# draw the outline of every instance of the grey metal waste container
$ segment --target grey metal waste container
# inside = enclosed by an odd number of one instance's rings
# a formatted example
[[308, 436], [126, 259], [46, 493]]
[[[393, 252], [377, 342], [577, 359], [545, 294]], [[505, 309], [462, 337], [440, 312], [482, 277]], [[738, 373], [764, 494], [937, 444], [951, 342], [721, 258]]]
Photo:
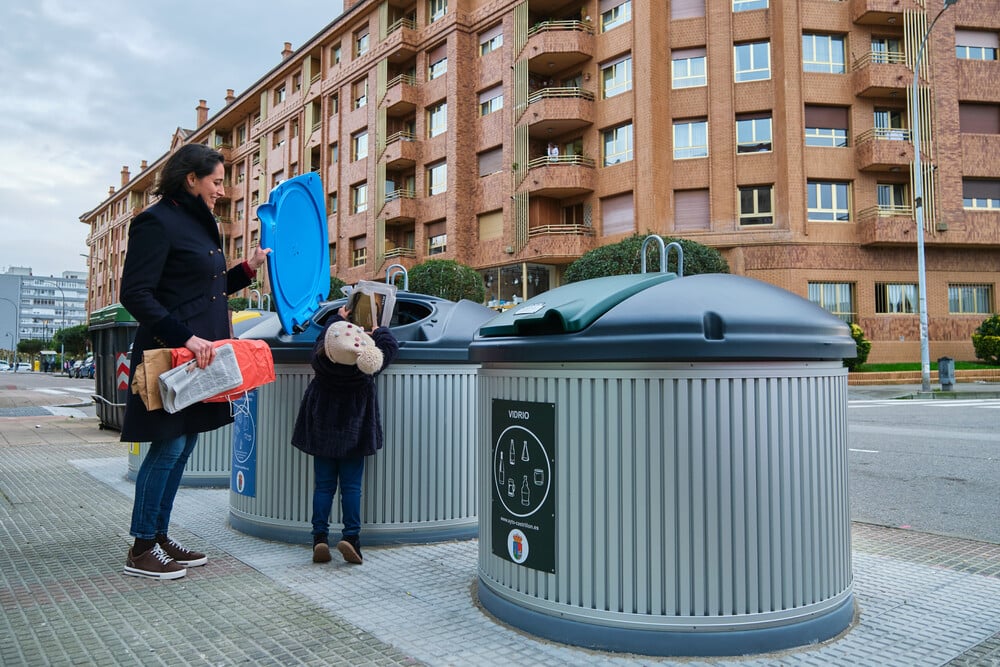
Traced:
[[[376, 379], [385, 439], [385, 448], [366, 461], [362, 494], [363, 536], [367, 544], [411, 543], [473, 538], [478, 531], [475, 446], [476, 366], [468, 361], [468, 346], [480, 325], [492, 318], [496, 312], [469, 301], [454, 302], [410, 292], [398, 292], [391, 329], [401, 345], [397, 360]], [[313, 344], [327, 316], [337, 311], [344, 299], [324, 305], [303, 332], [288, 335], [277, 321], [269, 317], [242, 335], [268, 341], [275, 361], [276, 382], [260, 387], [256, 415], [256, 441], [244, 463], [247, 482], [242, 493], [234, 486], [230, 492], [230, 525], [239, 531], [259, 537], [294, 543], [309, 543], [313, 477], [312, 460], [289, 443], [302, 394], [313, 376], [310, 359]], [[340, 523], [339, 499], [334, 504], [331, 523]], [[238, 421], [236, 437], [241, 438]]]
[[470, 358], [478, 363], [480, 478], [479, 600], [497, 618], [536, 635], [579, 646], [656, 655], [734, 655], [787, 648], [833, 637], [848, 627], [854, 615], [847, 474], [847, 372], [841, 361], [856, 352], [846, 324], [801, 297], [749, 278], [718, 274], [678, 278], [664, 273], [604, 278], [563, 286], [527, 301], [484, 325], [470, 347]]
[[[180, 485], [200, 487], [228, 487], [231, 480], [231, 472], [233, 433], [232, 424], [200, 434], [197, 445], [186, 463]], [[275, 313], [259, 310], [243, 311], [233, 318], [233, 335], [238, 337], [247, 330], [260, 323], [260, 318], [276, 318]], [[149, 442], [132, 442], [129, 449], [127, 478], [134, 481], [143, 460], [148, 453]]]
[[95, 396], [96, 414], [100, 421], [100, 428], [122, 429], [126, 399], [130, 391], [129, 380], [131, 345], [134, 339], [138, 324], [121, 304], [114, 304], [90, 313], [89, 330], [93, 347], [95, 370]]

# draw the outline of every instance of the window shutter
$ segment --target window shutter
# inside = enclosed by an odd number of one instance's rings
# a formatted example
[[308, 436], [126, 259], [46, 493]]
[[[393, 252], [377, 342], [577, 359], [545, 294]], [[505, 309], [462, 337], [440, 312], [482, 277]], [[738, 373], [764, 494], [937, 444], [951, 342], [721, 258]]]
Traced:
[[479, 93], [479, 103], [481, 104], [498, 96], [503, 93], [503, 88], [502, 84], [501, 84]]
[[682, 60], [701, 57], [706, 57], [706, 47], [697, 47], [699, 48], [677, 49], [673, 50], [671, 56], [673, 60]]
[[848, 108], [843, 107], [819, 106], [805, 105], [805, 126], [809, 128], [825, 128], [844, 129], [848, 128]]
[[479, 215], [479, 236], [480, 240], [491, 240], [503, 237], [503, 212], [501, 210], [493, 212]]
[[633, 192], [624, 194], [606, 198], [601, 200], [602, 226], [603, 235], [610, 235], [635, 231]]
[[426, 235], [428, 239], [445, 234], [446, 234], [446, 221], [442, 221], [426, 224], [425, 229]]
[[443, 59], [447, 56], [447, 43], [445, 42], [432, 49], [428, 53], [428, 64], [433, 64]]
[[964, 46], [994, 48], [1000, 48], [1000, 37], [997, 32], [985, 31], [955, 29], [955, 36], [956, 46]]
[[489, 41], [495, 37], [503, 33], [503, 24], [501, 23], [479, 34], [479, 43], [483, 44]]
[[960, 117], [960, 131], [964, 133], [985, 134], [1000, 134], [1000, 105], [990, 104], [959, 103]]
[[675, 206], [674, 229], [678, 231], [697, 230], [708, 230], [710, 226], [709, 216], [710, 200], [708, 188], [699, 190], [675, 191]]
[[1000, 180], [972, 179], [963, 179], [963, 198], [986, 199], [1000, 199]]
[[672, 0], [670, 4], [671, 8], [671, 19], [677, 19], [705, 17], [705, 0]]
[[480, 153], [478, 157], [479, 177], [485, 176], [503, 170], [503, 153], [502, 146], [494, 149]]

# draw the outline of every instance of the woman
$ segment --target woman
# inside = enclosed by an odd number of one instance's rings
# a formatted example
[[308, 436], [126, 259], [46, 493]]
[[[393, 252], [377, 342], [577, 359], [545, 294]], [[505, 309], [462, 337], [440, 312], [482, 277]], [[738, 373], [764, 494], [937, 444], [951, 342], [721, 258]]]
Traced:
[[[211, 341], [231, 337], [227, 295], [248, 286], [270, 250], [257, 248], [249, 259], [228, 270], [213, 209], [217, 199], [224, 195], [224, 157], [201, 143], [183, 146], [169, 157], [161, 172], [155, 192], [162, 199], [132, 220], [121, 283], [120, 302], [139, 323], [132, 349], [131, 364], [133, 371], [142, 361], [146, 349], [185, 347], [193, 353], [198, 367], [203, 368], [213, 361], [215, 352]], [[125, 574], [160, 579], [183, 578], [187, 568], [206, 564], [205, 554], [189, 550], [167, 535], [172, 506], [187, 460], [196, 443], [198, 434], [233, 422], [228, 403], [197, 403], [173, 414], [161, 410], [147, 410], [139, 395], [129, 394], [120, 437], [123, 442], [147, 441], [151, 444], [137, 475], [130, 534], [136, 539], [126, 558]]]

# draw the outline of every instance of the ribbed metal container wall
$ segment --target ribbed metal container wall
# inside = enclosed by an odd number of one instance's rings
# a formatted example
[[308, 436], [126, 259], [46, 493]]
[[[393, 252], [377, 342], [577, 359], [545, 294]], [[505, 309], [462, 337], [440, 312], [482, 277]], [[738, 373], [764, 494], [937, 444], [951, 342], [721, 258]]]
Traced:
[[[750, 630], [794, 623], [837, 607], [851, 596], [852, 581], [847, 456], [847, 373], [839, 361], [777, 362], [606, 364], [532, 364], [529, 368], [485, 363], [479, 373], [479, 415], [490, 415], [491, 401], [499, 399], [555, 403], [556, 408], [556, 574], [521, 567], [492, 553], [492, 522], [481, 521], [479, 572], [482, 585], [518, 607], [582, 624], [658, 631]], [[480, 448], [490, 457], [491, 425], [485, 417], [478, 426]], [[479, 483], [484, 490], [491, 484], [490, 466], [481, 466]], [[490, 493], [480, 496], [480, 516], [490, 517]]]
[[[412, 543], [475, 537], [478, 532], [475, 440], [477, 364], [409, 364], [396, 362], [376, 379], [384, 433], [384, 449], [367, 459], [362, 492], [362, 529], [365, 543]], [[276, 364], [276, 381], [259, 389], [258, 414], [263, 415], [258, 426], [256, 496], [250, 497], [230, 491], [230, 520], [233, 528], [254, 536], [301, 544], [310, 541], [313, 474], [311, 458], [289, 444], [301, 397], [314, 374], [308, 364]], [[339, 496], [334, 501], [331, 523], [340, 523]]]
[[[225, 487], [230, 485], [232, 458], [232, 424], [221, 428], [200, 434], [197, 445], [186, 463], [181, 481], [181, 486], [198, 486]], [[146, 442], [139, 442], [137, 454], [133, 452], [134, 446], [129, 449], [127, 478], [134, 481], [142, 462], [148, 453], [150, 444]]]

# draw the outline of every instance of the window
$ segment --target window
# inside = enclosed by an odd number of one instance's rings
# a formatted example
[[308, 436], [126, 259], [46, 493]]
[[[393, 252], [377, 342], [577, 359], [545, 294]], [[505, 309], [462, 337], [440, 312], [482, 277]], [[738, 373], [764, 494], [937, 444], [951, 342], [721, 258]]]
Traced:
[[503, 89], [501, 85], [479, 93], [480, 115], [484, 116], [503, 109]]
[[235, 239], [234, 244], [234, 254], [236, 258], [243, 258], [243, 253], [244, 241], [242, 237]]
[[274, 188], [285, 180], [284, 172], [285, 171], [281, 170], [272, 175], [271, 187]]
[[915, 313], [917, 300], [917, 285], [911, 284], [875, 283], [875, 312], [880, 314], [899, 313]]
[[338, 196], [337, 192], [333, 192], [328, 194], [327, 201], [327, 215], [335, 215], [338, 211]]
[[993, 305], [992, 285], [984, 284], [952, 284], [948, 286], [949, 302], [949, 313], [954, 314], [972, 313], [977, 314], [989, 314], [994, 312]]
[[807, 220], [812, 221], [850, 221], [849, 188], [849, 183], [837, 182], [807, 181], [808, 213]]
[[339, 42], [330, 47], [330, 52], [331, 62], [334, 66], [341, 62], [341, 46]]
[[845, 73], [845, 44], [843, 36], [808, 34], [803, 34], [802, 41], [803, 63], [804, 71], [809, 72]]
[[600, 200], [602, 232], [605, 236], [617, 234], [634, 232], [636, 228], [634, 202], [634, 192], [628, 192], [623, 194], [607, 197]]
[[813, 303], [827, 310], [849, 324], [854, 321], [854, 286], [850, 283], [818, 282], [809, 282], [808, 287], [808, 299]]
[[363, 56], [369, 49], [369, 28], [366, 26], [355, 33], [354, 39], [355, 49], [355, 57]]
[[297, 92], [301, 91], [302, 85], [302, 72], [298, 70], [293, 76], [293, 89]]
[[707, 120], [700, 120], [688, 121], [673, 121], [674, 159], [708, 157]]
[[769, 62], [769, 41], [740, 44], [734, 46], [735, 69], [735, 82], [742, 82], [770, 79]]
[[603, 131], [603, 167], [633, 160], [633, 125], [629, 123]]
[[710, 191], [706, 188], [705, 189], [674, 191], [674, 230], [679, 231], [710, 230]]
[[428, 18], [430, 23], [432, 23], [443, 18], [447, 12], [447, 0], [428, 0]]
[[426, 170], [427, 188], [428, 196], [432, 196], [446, 192], [447, 188], [447, 166], [446, 162], [440, 162], [428, 166]]
[[284, 83], [275, 89], [274, 94], [274, 104], [279, 104], [285, 101], [286, 97], [286, 88]]
[[443, 133], [447, 130], [447, 102], [442, 102], [432, 106], [427, 109], [428, 136], [433, 137], [437, 136]]
[[998, 59], [998, 47], [1000, 47], [1000, 40], [997, 32], [974, 30], [969, 30], [956, 28], [955, 32], [956, 46], [956, 57], [960, 59], [981, 60], [994, 61]]
[[478, 220], [479, 237], [480, 241], [496, 239], [502, 239], [503, 235], [503, 211], [499, 210], [494, 212], [484, 213], [477, 216]]
[[805, 145], [821, 147], [846, 147], [848, 143], [848, 107], [830, 107], [805, 105]]
[[432, 50], [428, 55], [428, 73], [427, 77], [429, 81], [444, 75], [447, 71], [447, 56], [446, 43]]
[[671, 20], [678, 20], [688, 18], [697, 18], [705, 16], [705, 0], [672, 0], [670, 3]]
[[630, 56], [626, 56], [614, 61], [606, 64], [601, 67], [601, 71], [602, 93], [604, 98], [610, 98], [628, 91], [632, 89], [632, 61]]
[[503, 150], [501, 146], [478, 154], [478, 172], [480, 177], [485, 176], [503, 171]]
[[246, 176], [246, 166], [245, 162], [240, 162], [237, 166], [236, 184], [240, 184], [244, 183]]
[[480, 56], [499, 50], [503, 44], [503, 25], [500, 24], [480, 34]]
[[247, 134], [246, 125], [240, 125], [237, 129], [236, 133], [237, 139], [237, 145], [242, 145], [246, 142]]
[[367, 130], [362, 130], [352, 135], [352, 152], [353, 156], [352, 161], [356, 161], [368, 157], [368, 134]]
[[960, 132], [975, 134], [1000, 134], [1000, 104], [987, 104], [959, 102]]
[[234, 216], [237, 222], [239, 222], [243, 220], [245, 216], [245, 199], [240, 199], [235, 202], [234, 209]]
[[747, 186], [739, 188], [739, 222], [741, 226], [747, 226], [773, 224], [773, 185], [765, 185], [761, 186]]
[[771, 113], [765, 114], [752, 114], [737, 116], [736, 123], [737, 153], [767, 152], [772, 150]]
[[904, 62], [902, 48], [900, 39], [894, 37], [872, 36], [871, 41], [871, 62], [878, 64]]
[[329, 96], [329, 112], [330, 116], [336, 115], [339, 111], [339, 93], [334, 93]]
[[272, 148], [278, 148], [284, 145], [285, 141], [285, 132], [284, 128], [277, 128], [272, 135]]
[[706, 62], [706, 49], [702, 47], [691, 49], [676, 50], [672, 52], [672, 87], [676, 89], [703, 86], [707, 85]]
[[874, 127], [878, 138], [890, 140], [906, 140], [907, 137], [904, 131], [904, 126], [903, 111], [896, 109], [878, 108], [877, 106], [874, 110]]
[[605, 32], [631, 21], [631, 0], [627, 0], [601, 13], [601, 32]]
[[339, 143], [334, 143], [330, 145], [330, 160], [331, 164], [335, 164], [339, 162]]
[[425, 233], [428, 243], [428, 254], [432, 255], [444, 253], [447, 249], [447, 230], [445, 221], [437, 221], [439, 222], [430, 223], [425, 226]]
[[764, 9], [768, 8], [768, 0], [733, 0], [732, 5], [732, 10], [734, 13], [759, 9]]
[[361, 183], [352, 187], [352, 192], [351, 211], [353, 214], [364, 213], [367, 209], [367, 183]]
[[907, 184], [899, 183], [876, 183], [877, 202], [880, 212], [904, 215], [909, 215], [909, 198]]
[[357, 109], [364, 107], [367, 103], [368, 82], [366, 78], [353, 83], [353, 92], [354, 108]]
[[977, 210], [1000, 211], [1000, 180], [986, 179], [963, 179], [963, 208]]
[[352, 261], [352, 266], [354, 267], [363, 266], [367, 260], [367, 240], [365, 236], [361, 236], [351, 239]]

